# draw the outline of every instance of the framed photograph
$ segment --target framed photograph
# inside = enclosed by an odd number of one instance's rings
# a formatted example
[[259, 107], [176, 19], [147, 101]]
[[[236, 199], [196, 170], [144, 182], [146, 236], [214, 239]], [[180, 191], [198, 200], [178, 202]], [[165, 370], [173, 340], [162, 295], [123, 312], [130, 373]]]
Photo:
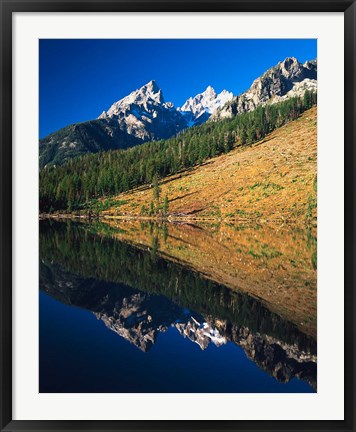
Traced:
[[176, 2], [6, 1], [0, 0], [2, 29], [1, 167], [1, 430], [293, 430], [354, 431], [355, 377], [354, 223], [355, 1], [288, 1]]

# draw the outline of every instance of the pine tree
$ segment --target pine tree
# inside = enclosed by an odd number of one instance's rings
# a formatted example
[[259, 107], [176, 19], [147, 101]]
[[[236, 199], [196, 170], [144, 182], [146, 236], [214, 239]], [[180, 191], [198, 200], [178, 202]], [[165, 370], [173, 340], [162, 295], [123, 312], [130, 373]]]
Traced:
[[163, 205], [163, 215], [166, 216], [168, 211], [169, 204], [168, 197], [169, 196], [165, 195]]
[[158, 181], [158, 177], [156, 173], [153, 178], [153, 196], [158, 202], [160, 195], [160, 189]]

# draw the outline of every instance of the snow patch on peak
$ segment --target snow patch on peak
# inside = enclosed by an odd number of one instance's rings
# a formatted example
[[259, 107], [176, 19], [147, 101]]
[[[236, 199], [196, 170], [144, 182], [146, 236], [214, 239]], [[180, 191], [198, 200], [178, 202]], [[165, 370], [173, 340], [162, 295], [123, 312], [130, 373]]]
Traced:
[[157, 85], [156, 81], [152, 80], [151, 81], [142, 87], [139, 91], [146, 95], [150, 99], [151, 99], [155, 102], [161, 104], [165, 103], [162, 90]]
[[[114, 103], [105, 114], [107, 117], [111, 117], [116, 116], [123, 112], [127, 110], [133, 105], [143, 106], [146, 107], [149, 105], [163, 105], [165, 102], [162, 91], [154, 80], [152, 80], [140, 88], [132, 92], [127, 96]], [[103, 114], [98, 118], [105, 118]]]
[[171, 102], [165, 102], [162, 91], [153, 79], [140, 88], [132, 92], [127, 96], [114, 103], [106, 112], [103, 112], [99, 118], [103, 119], [108, 118], [118, 122], [120, 129], [126, 131], [129, 135], [133, 135], [142, 140], [166, 139], [174, 135], [188, 126], [186, 120], [180, 112], [179, 113]]
[[209, 116], [215, 112], [218, 108], [233, 98], [233, 94], [225, 90], [218, 94], [217, 95], [213, 87], [209, 85], [204, 92], [200, 93], [193, 97], [190, 97], [178, 110], [186, 115], [190, 114], [196, 119], [202, 116], [205, 112]]
[[214, 111], [218, 108], [223, 105], [227, 102], [233, 99], [234, 96], [232, 92], [228, 92], [227, 90], [223, 90], [222, 92], [217, 95], [215, 104], [216, 106]]
[[209, 85], [206, 89], [202, 94], [203, 95], [208, 96], [212, 98], [216, 97], [216, 93], [213, 87]]

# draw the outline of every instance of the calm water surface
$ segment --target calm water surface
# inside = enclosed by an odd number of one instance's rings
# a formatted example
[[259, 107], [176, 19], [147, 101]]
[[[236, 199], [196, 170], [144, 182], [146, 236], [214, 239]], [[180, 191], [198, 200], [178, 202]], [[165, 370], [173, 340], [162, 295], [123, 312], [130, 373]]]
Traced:
[[[145, 247], [143, 238], [137, 243], [119, 240], [111, 230], [103, 234], [103, 227], [74, 223], [41, 221], [40, 226], [40, 291], [39, 295], [40, 315], [40, 392], [316, 392], [316, 339], [311, 335], [303, 332], [296, 325], [268, 308], [263, 301], [211, 280], [195, 271], [186, 263], [162, 257], [159, 240], [154, 237], [150, 247]], [[170, 234], [166, 227], [161, 234], [167, 239]]]

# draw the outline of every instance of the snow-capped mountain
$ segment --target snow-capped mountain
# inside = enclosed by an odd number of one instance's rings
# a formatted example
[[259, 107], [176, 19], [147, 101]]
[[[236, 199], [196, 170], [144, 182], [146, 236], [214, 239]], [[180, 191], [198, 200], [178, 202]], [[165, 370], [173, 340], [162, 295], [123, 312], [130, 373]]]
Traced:
[[71, 158], [87, 153], [92, 153], [117, 149], [123, 149], [140, 144], [147, 141], [170, 138], [186, 128], [204, 123], [209, 119], [215, 121], [253, 110], [260, 105], [278, 102], [293, 96], [303, 96], [306, 90], [317, 90], [317, 60], [309, 61], [302, 64], [294, 57], [289, 57], [268, 70], [254, 81], [249, 89], [237, 97], [225, 90], [218, 94], [210, 85], [205, 91], [187, 99], [181, 107], [175, 108], [173, 103], [165, 101], [162, 90], [158, 87], [157, 83], [153, 80], [114, 103], [95, 120], [70, 125], [55, 132], [40, 140], [40, 167], [53, 164], [59, 164]]
[[289, 57], [279, 63], [275, 66], [267, 70], [262, 76], [255, 79], [250, 88], [240, 95], [235, 97], [221, 108], [216, 110], [215, 114], [212, 116], [212, 120], [217, 120], [225, 118], [230, 118], [241, 113], [252, 111], [257, 107], [269, 103], [275, 103], [293, 96], [302, 96], [306, 90], [311, 90], [316, 91], [317, 87], [317, 60], [308, 61], [303, 64], [293, 57]]
[[203, 123], [208, 120], [211, 115], [214, 114], [217, 109], [222, 106], [227, 102], [233, 99], [233, 93], [224, 90], [220, 93], [216, 94], [215, 90], [210, 86], [208, 86], [205, 91], [187, 99], [185, 103], [178, 109], [187, 120], [188, 126], [192, 126]]
[[152, 80], [141, 88], [134, 91], [127, 96], [113, 104], [108, 110], [103, 112], [98, 118], [103, 119], [111, 118], [116, 119], [119, 123], [121, 128], [123, 125], [129, 134], [144, 140], [168, 138], [183, 129], [196, 125], [204, 123], [220, 107], [233, 98], [233, 93], [224, 90], [218, 95], [211, 86], [208, 86], [205, 91], [189, 98], [182, 106], [176, 109], [172, 102], [165, 102], [162, 91], [154, 80]]
[[162, 91], [153, 79], [149, 83], [134, 91], [122, 99], [116, 102], [105, 112], [100, 115], [98, 119], [105, 119], [110, 118], [116, 120], [119, 124], [121, 129], [125, 129], [127, 133], [143, 140], [151, 140], [168, 138], [183, 129], [187, 127], [186, 121], [180, 113], [176, 110], [171, 102], [165, 102]]

